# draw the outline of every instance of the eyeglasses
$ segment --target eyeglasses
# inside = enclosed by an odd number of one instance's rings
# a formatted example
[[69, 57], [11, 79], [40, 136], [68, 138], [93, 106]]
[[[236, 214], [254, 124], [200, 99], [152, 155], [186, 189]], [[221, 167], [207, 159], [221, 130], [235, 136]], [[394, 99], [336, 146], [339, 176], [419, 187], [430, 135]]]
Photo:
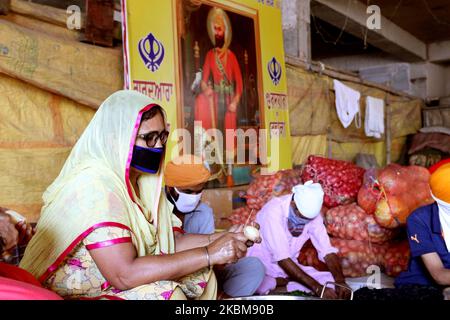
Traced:
[[154, 147], [159, 139], [162, 145], [166, 144], [168, 139], [169, 133], [167, 130], [165, 130], [161, 132], [155, 131], [150, 132], [146, 134], [138, 134], [137, 137], [146, 141], [147, 146], [150, 148]]

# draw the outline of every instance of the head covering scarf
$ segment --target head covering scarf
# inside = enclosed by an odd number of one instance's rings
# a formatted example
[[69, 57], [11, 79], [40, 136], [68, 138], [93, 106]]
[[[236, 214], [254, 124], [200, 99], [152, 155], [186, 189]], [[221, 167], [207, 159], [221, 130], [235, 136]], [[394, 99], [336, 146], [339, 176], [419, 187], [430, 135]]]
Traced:
[[324, 193], [321, 185], [310, 180], [302, 184], [297, 185], [292, 188], [294, 201], [298, 209], [303, 216], [309, 219], [313, 219], [319, 215], [323, 202]]
[[432, 193], [432, 195], [438, 206], [439, 212], [439, 217], [444, 238], [448, 250], [450, 253], [450, 163], [445, 163], [435, 169], [430, 178], [430, 186]]
[[106, 226], [116, 226], [131, 230], [133, 244], [139, 256], [174, 252], [174, 241], [172, 227], [181, 226], [180, 222], [172, 213], [172, 205], [168, 203], [162, 191], [162, 173], [141, 175], [137, 182], [142, 200], [137, 198], [128, 178], [133, 148], [143, 113], [155, 106], [153, 100], [139, 92], [125, 90], [114, 93], [102, 104], [74, 147], [59, 175], [43, 195], [44, 204], [37, 227], [37, 232], [29, 244], [20, 265], [42, 281], [57, 267], [77, 244], [95, 229]]
[[165, 185], [170, 187], [174, 187], [183, 188], [195, 186], [204, 183], [208, 181], [210, 177], [210, 173], [200, 157], [192, 155], [183, 155], [175, 158], [167, 164], [165, 170], [164, 175]]
[[430, 176], [430, 185], [433, 195], [437, 198], [445, 202], [450, 203], [450, 163], [446, 163], [437, 168]]
[[430, 175], [431, 174], [432, 174], [439, 168], [446, 164], [450, 164], [450, 158], [448, 159], [442, 160], [438, 162], [429, 168]]

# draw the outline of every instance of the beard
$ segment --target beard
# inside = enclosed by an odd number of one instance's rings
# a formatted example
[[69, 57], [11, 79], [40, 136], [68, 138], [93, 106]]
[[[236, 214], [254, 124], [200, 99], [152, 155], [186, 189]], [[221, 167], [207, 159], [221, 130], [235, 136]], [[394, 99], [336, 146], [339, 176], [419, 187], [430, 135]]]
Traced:
[[216, 36], [215, 39], [215, 48], [222, 48], [224, 45], [224, 37], [220, 37]]

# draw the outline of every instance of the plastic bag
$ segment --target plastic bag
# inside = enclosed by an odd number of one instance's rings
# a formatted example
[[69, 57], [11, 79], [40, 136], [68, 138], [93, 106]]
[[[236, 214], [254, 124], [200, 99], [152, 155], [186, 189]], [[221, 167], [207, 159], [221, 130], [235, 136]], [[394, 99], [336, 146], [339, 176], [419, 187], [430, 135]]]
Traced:
[[385, 260], [384, 264], [385, 272], [388, 276], [396, 277], [402, 272], [407, 270], [410, 257], [410, 251], [409, 244], [407, 240], [399, 242], [391, 243], [388, 248], [385, 255]]
[[255, 220], [257, 211], [253, 210], [248, 207], [240, 207], [242, 208], [234, 209], [232, 213], [228, 218], [232, 224], [243, 224], [247, 223], [247, 224], [252, 222]]
[[303, 171], [302, 177], [303, 181], [313, 180], [315, 182], [321, 184], [325, 194], [324, 199], [324, 204], [330, 208], [354, 202], [357, 198], [358, 192], [362, 185], [363, 177], [365, 170], [349, 162], [324, 158], [310, 155]]
[[257, 175], [252, 182], [247, 190], [245, 198], [246, 198], [247, 206], [251, 209], [258, 211], [271, 199], [274, 197], [283, 195], [291, 192], [292, 187], [302, 182], [301, 175], [303, 170], [295, 169], [283, 170], [271, 175]]
[[397, 233], [397, 230], [387, 229], [379, 226], [372, 215], [369, 215], [355, 203], [353, 204], [335, 207], [327, 211], [324, 220], [328, 233], [334, 237], [342, 239], [352, 240], [369, 241], [373, 243], [382, 243], [394, 238]]
[[[342, 270], [345, 277], [358, 277], [367, 276], [367, 268], [372, 265], [379, 266], [382, 270], [384, 267], [384, 256], [388, 248], [388, 244], [371, 244], [366, 241], [346, 240], [334, 238], [330, 238], [332, 246], [340, 250], [337, 254], [340, 259]], [[298, 260], [300, 264], [315, 267], [317, 270], [322, 271], [327, 270], [327, 266], [318, 259], [318, 258], [316, 249], [311, 245], [305, 245], [301, 251]]]
[[367, 177], [358, 195], [358, 204], [369, 214], [373, 212], [376, 220], [380, 226], [387, 228], [396, 228], [406, 224], [406, 219], [415, 209], [433, 202], [428, 182], [429, 178], [429, 173], [427, 169], [417, 166], [404, 167], [396, 164], [392, 164], [380, 171], [374, 176]]

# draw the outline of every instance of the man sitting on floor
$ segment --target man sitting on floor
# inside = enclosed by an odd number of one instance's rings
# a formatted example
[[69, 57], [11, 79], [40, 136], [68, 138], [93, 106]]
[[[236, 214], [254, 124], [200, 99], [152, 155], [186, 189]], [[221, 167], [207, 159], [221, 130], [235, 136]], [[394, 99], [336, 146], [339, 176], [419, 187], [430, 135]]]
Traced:
[[[266, 271], [265, 279], [256, 292], [266, 294], [279, 286], [286, 286], [287, 292], [302, 291], [320, 296], [323, 290], [325, 299], [347, 299], [350, 295], [342, 270], [339, 259], [336, 254], [338, 250], [332, 246], [320, 212], [322, 207], [324, 193], [320, 184], [309, 181], [302, 185], [295, 186], [290, 194], [274, 198], [267, 202], [257, 214], [256, 221], [261, 227], [261, 237], [263, 241], [249, 249], [247, 256], [258, 257], [264, 263]], [[303, 246], [309, 239], [317, 250], [320, 260], [326, 264], [330, 272], [321, 272], [312, 267], [300, 265], [296, 260]], [[326, 282], [334, 282], [338, 284], [334, 289], [330, 287], [323, 288]]]
[[[183, 231], [188, 233], [203, 234], [213, 234], [215, 231], [213, 210], [207, 205], [201, 202], [202, 191], [210, 176], [210, 172], [200, 159], [191, 155], [185, 155], [185, 156], [177, 158], [167, 164], [165, 171], [165, 181], [167, 198], [174, 204], [174, 212], [180, 219], [183, 223]], [[264, 267], [258, 258], [250, 257], [244, 257], [235, 263], [224, 266], [220, 269], [216, 269], [216, 274], [225, 294], [232, 297], [252, 296], [261, 283], [264, 277]]]

